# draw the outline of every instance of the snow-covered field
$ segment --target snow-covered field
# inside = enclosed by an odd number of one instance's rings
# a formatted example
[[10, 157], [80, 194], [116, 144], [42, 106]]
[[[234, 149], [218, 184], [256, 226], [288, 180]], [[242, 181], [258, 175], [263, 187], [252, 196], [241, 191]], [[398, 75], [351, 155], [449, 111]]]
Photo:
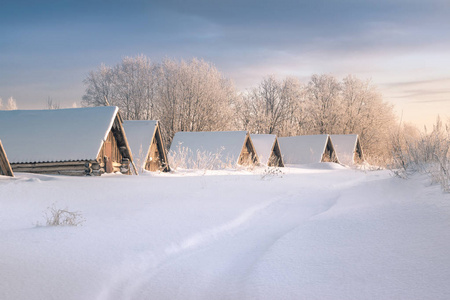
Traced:
[[[292, 299], [450, 299], [450, 196], [442, 193], [439, 187], [431, 185], [426, 177], [418, 176], [408, 180], [392, 177], [388, 171], [361, 172], [330, 164], [318, 164], [301, 168], [285, 168], [283, 176], [261, 179], [262, 169], [253, 171], [194, 172], [133, 176], [117, 175], [87, 178], [18, 174], [12, 179], [0, 176], [0, 299]], [[58, 207], [81, 212], [86, 221], [79, 227], [36, 227], [36, 222], [45, 223], [43, 212], [54, 203]]]

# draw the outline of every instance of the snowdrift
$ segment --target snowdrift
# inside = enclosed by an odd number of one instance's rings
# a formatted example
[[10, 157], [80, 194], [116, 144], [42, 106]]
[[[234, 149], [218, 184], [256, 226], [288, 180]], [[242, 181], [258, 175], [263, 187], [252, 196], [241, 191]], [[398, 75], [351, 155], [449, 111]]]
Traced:
[[[180, 173], [147, 174], [140, 176], [110, 175], [92, 178], [36, 175], [18, 173], [16, 178], [0, 177], [0, 299], [297, 299], [448, 299], [450, 270], [450, 197], [441, 193], [439, 186], [430, 186], [425, 176], [402, 181], [385, 171], [363, 172], [345, 168], [317, 168], [311, 167], [285, 168], [283, 174], [262, 178], [263, 169], [251, 173], [242, 171], [208, 171], [203, 176]], [[79, 227], [36, 227], [36, 222], [43, 222], [43, 213], [54, 203], [58, 207], [81, 212], [86, 221]]]

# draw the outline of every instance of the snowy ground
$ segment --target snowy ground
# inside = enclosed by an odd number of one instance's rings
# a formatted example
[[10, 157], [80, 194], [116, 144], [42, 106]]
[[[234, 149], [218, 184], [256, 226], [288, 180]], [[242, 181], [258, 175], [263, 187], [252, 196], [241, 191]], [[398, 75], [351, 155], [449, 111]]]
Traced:
[[[0, 299], [291, 299], [450, 299], [450, 195], [443, 194], [437, 186], [431, 186], [427, 178], [418, 176], [408, 180], [392, 177], [388, 171], [360, 172], [327, 163], [300, 168], [286, 168], [282, 177], [260, 179], [262, 170], [185, 173], [132, 176], [118, 175], [88, 178], [19, 174], [13, 179], [0, 176]], [[58, 207], [81, 211], [86, 221], [80, 227], [35, 227], [36, 222], [44, 223], [43, 213], [53, 202]]]

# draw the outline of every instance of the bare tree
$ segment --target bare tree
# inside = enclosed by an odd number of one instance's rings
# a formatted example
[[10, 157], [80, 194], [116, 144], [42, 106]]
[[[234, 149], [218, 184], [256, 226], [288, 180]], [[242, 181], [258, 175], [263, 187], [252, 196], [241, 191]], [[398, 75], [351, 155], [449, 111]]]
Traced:
[[48, 96], [47, 103], [47, 108], [51, 110], [58, 109], [60, 109], [60, 104], [55, 102], [53, 102], [53, 99], [49, 97]]
[[87, 106], [103, 106], [107, 105], [104, 99], [108, 99], [112, 105], [119, 105], [115, 101], [113, 85], [113, 69], [102, 64], [96, 71], [89, 72], [88, 76], [83, 81], [86, 87], [85, 94], [82, 98], [82, 105]]

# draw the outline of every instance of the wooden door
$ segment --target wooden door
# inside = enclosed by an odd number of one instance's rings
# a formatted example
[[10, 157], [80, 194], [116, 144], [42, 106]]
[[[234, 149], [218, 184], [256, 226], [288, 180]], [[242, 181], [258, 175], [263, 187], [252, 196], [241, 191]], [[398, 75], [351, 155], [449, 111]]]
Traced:
[[105, 159], [104, 157], [105, 163], [105, 169], [106, 173], [111, 173], [113, 172], [113, 168], [112, 151], [112, 143], [108, 141], [104, 143], [105, 148], [104, 146]]
[[149, 156], [150, 154], [149, 160], [146, 166], [146, 169], [150, 171], [159, 171], [161, 166], [160, 157], [160, 156], [156, 142], [154, 140], [151, 145], [149, 153], [150, 153]]

